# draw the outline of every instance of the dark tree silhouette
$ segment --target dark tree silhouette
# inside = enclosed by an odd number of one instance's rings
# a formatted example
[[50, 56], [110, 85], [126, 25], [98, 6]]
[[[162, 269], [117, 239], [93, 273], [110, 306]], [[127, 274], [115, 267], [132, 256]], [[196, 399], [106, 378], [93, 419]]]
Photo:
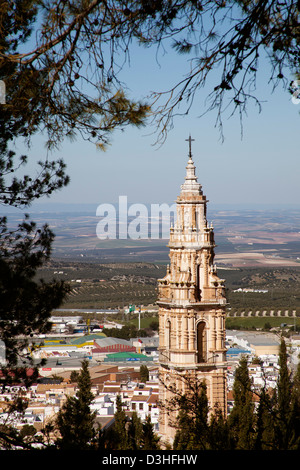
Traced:
[[59, 450], [88, 450], [94, 448], [96, 444], [97, 434], [94, 426], [96, 413], [91, 411], [90, 406], [94, 397], [91, 391], [91, 382], [88, 367], [88, 361], [83, 361], [81, 370], [78, 379], [78, 388], [75, 397], [67, 397], [66, 401], [61, 408], [56, 419], [56, 423], [60, 436], [56, 441], [56, 445]]

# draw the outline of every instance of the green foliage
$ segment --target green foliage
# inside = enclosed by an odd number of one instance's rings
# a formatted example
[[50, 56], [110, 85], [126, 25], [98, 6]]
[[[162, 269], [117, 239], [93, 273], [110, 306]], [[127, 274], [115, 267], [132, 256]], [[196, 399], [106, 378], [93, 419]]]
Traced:
[[[29, 340], [34, 333], [44, 333], [50, 330], [49, 319], [52, 309], [59, 306], [68, 291], [68, 287], [60, 281], [54, 281], [46, 283], [42, 280], [35, 280], [36, 270], [49, 258], [51, 251], [51, 244], [53, 240], [53, 234], [47, 225], [41, 229], [37, 229], [34, 223], [25, 218], [24, 222], [14, 231], [8, 230], [5, 219], [0, 219], [0, 301], [0, 339], [5, 342], [7, 363], [5, 376], [9, 379], [11, 367], [20, 367], [20, 358], [24, 358], [24, 349], [30, 347]], [[25, 354], [26, 360], [30, 366], [30, 354]]]
[[228, 422], [223, 415], [222, 411], [216, 406], [211, 416], [208, 429], [208, 435], [209, 449], [219, 451], [219, 450], [224, 451], [230, 449], [230, 435]]
[[[174, 397], [165, 408], [179, 411], [175, 425], [176, 433], [173, 445], [173, 450], [245, 450], [250, 451], [273, 450], [300, 450], [300, 365], [293, 378], [287, 367], [287, 354], [284, 340], [282, 339], [280, 353], [280, 369], [277, 387], [274, 392], [262, 387], [261, 391], [253, 391], [246, 358], [242, 358], [236, 371], [233, 390], [234, 396], [234, 407], [226, 418], [218, 407], [211, 411], [209, 419], [208, 412], [206, 390], [203, 385], [185, 381], [188, 385], [186, 394], [182, 395], [173, 388]], [[255, 395], [258, 399], [258, 406], [254, 407]]]
[[153, 424], [151, 423], [151, 419], [149, 415], [148, 415], [142, 425], [142, 432], [140, 449], [143, 450], [157, 450], [161, 449], [159, 443], [160, 439], [156, 434], [153, 429]]
[[[300, 321], [299, 317], [290, 318], [280, 316], [276, 317], [272, 317], [254, 316], [248, 317], [244, 316], [228, 317], [226, 319], [226, 326], [228, 330], [252, 330], [259, 329], [263, 330], [268, 331], [272, 328], [282, 330], [281, 326], [283, 322], [288, 325], [284, 329], [292, 331], [296, 329], [297, 331], [300, 325]], [[268, 321], [265, 320], [268, 318]]]
[[278, 408], [284, 422], [288, 416], [288, 409], [289, 409], [288, 405], [290, 398], [291, 392], [291, 388], [290, 373], [288, 369], [287, 362], [287, 357], [286, 344], [284, 340], [281, 340], [280, 346], [279, 359], [279, 367], [280, 369], [277, 387], [278, 395]]
[[135, 338], [140, 336], [144, 337], [147, 336], [146, 332], [143, 330], [138, 330], [135, 326], [131, 324], [126, 324], [128, 325], [125, 325], [121, 328], [108, 328], [110, 329], [103, 328], [103, 333], [108, 336], [118, 338], [129, 340], [131, 338]]
[[[56, 148], [65, 137], [74, 138], [77, 133], [97, 142], [100, 148], [105, 145], [112, 130], [129, 125], [141, 126], [149, 112], [148, 105], [129, 99], [116, 81], [111, 79], [114, 75], [113, 67], [109, 70], [102, 70], [102, 46], [106, 49], [105, 43], [113, 40], [117, 27], [106, 28], [107, 16], [96, 2], [58, 1], [20, 0], [16, 2], [2, 2], [0, 20], [0, 79], [5, 85], [5, 102], [1, 102], [0, 125], [0, 204], [23, 208], [27, 207], [35, 200], [45, 195], [49, 196], [69, 183], [65, 164], [62, 160], [52, 161], [46, 156], [41, 156], [36, 176], [26, 173], [27, 155], [17, 156], [14, 146], [16, 142], [30, 145], [35, 134], [44, 135], [49, 149]], [[8, 381], [12, 376], [9, 369], [25, 359], [20, 353], [30, 346], [30, 336], [34, 333], [46, 333], [49, 329], [48, 320], [52, 310], [59, 307], [69, 289], [63, 282], [35, 280], [37, 271], [50, 256], [54, 236], [47, 225], [40, 229], [27, 219], [15, 229], [9, 231], [6, 219], [0, 220], [0, 337], [5, 343], [8, 363], [8, 367], [4, 372]], [[88, 49], [96, 51], [92, 63], [93, 81], [85, 72], [90, 62], [86, 53]], [[95, 22], [102, 17], [106, 29], [101, 42], [101, 33]], [[19, 378], [28, 383], [28, 378], [24, 369], [22, 377], [18, 367]], [[85, 91], [79, 87], [80, 78], [86, 83]], [[94, 88], [89, 97], [86, 90]], [[12, 379], [17, 380], [17, 375], [15, 371]], [[25, 364], [31, 359], [28, 353]], [[15, 340], [22, 333], [22, 340]]]
[[26, 444], [24, 443], [24, 439], [19, 437], [18, 434], [17, 430], [11, 425], [1, 424], [0, 427], [0, 437], [1, 449], [10, 450], [14, 450], [16, 445], [20, 444], [20, 447], [26, 448]]
[[127, 419], [126, 414], [122, 407], [122, 401], [120, 395], [117, 396], [116, 405], [115, 421], [114, 428], [114, 445], [113, 449], [118, 450], [124, 450], [128, 449], [129, 445], [129, 437], [126, 428]]
[[[218, 124], [222, 135], [222, 114], [230, 105], [233, 113], [238, 112], [241, 118], [246, 111], [248, 103], [252, 100], [260, 107], [260, 101], [255, 94], [256, 76], [261, 67], [260, 56], [268, 57], [270, 65], [268, 77], [275, 87], [282, 83], [287, 87], [290, 75], [299, 73], [299, 7], [296, 1], [279, 2], [275, 0], [245, 1], [211, 1], [205, 2], [191, 1], [147, 2], [147, 15], [141, 18], [140, 2], [131, 2], [128, 16], [136, 19], [140, 42], [149, 45], [166, 44], [168, 39], [179, 54], [189, 54], [189, 58], [185, 78], [176, 80], [174, 85], [169, 87], [167, 92], [158, 91], [153, 94], [154, 99], [162, 103], [157, 107], [158, 123], [162, 139], [166, 138], [168, 129], [172, 128], [174, 115], [180, 110], [183, 115], [189, 112], [199, 90], [211, 83], [210, 77], [213, 73], [214, 83], [217, 79], [216, 86], [207, 93], [208, 111], [216, 110]], [[142, 20], [139, 26], [137, 18]]]
[[[73, 139], [77, 131], [89, 139], [98, 141], [100, 147], [106, 144], [110, 133], [113, 129], [131, 124], [138, 126], [142, 125], [149, 110], [148, 105], [128, 99], [116, 78], [114, 56], [117, 43], [122, 44], [123, 40], [117, 37], [128, 27], [117, 19], [114, 4], [110, 14], [110, 26], [105, 10], [100, 7], [98, 1], [79, 3], [75, 0], [44, 2], [29, 0], [21, 0], [17, 2], [5, 2], [2, 6], [0, 22], [0, 40], [2, 56], [0, 66], [0, 77], [6, 83], [7, 99], [2, 116], [1, 127], [5, 129], [6, 142], [17, 134], [30, 140], [31, 136], [39, 131], [45, 131], [49, 148], [54, 147], [66, 137]], [[106, 44], [111, 44], [111, 60], [107, 66], [104, 59], [107, 51]], [[116, 6], [123, 2], [115, 2]]]
[[90, 410], [90, 406], [94, 397], [91, 391], [91, 382], [88, 367], [88, 361], [83, 361], [82, 366], [78, 380], [78, 389], [75, 397], [67, 397], [66, 401], [61, 408], [57, 416], [56, 425], [60, 435], [56, 443], [57, 448], [61, 450], [87, 450], [92, 448], [95, 446], [96, 438], [96, 432], [94, 428], [94, 425], [96, 414]]
[[207, 434], [208, 428], [208, 401], [206, 391], [207, 390], [205, 382], [198, 382], [192, 374], [187, 374], [184, 376], [178, 376], [177, 382], [181, 383], [177, 390], [174, 384], [164, 385], [171, 393], [171, 398], [164, 403], [159, 404], [166, 415], [177, 413], [176, 421], [170, 423], [176, 430], [173, 446], [174, 450], [190, 450], [195, 449], [204, 450], [208, 448], [208, 438]]
[[113, 427], [106, 430], [101, 430], [99, 434], [98, 449], [115, 450], [157, 450], [160, 448], [159, 443], [160, 438], [156, 434], [153, 429], [153, 425], [149, 416], [148, 415], [143, 423], [135, 411], [130, 418], [123, 409], [121, 397], [118, 394], [116, 401], [116, 411], [114, 416], [115, 420]]
[[5, 81], [8, 92], [8, 99], [3, 122], [7, 139], [10, 133], [28, 137], [44, 129], [49, 147], [55, 146], [66, 137], [73, 139], [77, 132], [90, 140], [98, 142], [100, 147], [106, 147], [112, 130], [130, 125], [141, 126], [150, 114], [150, 105], [128, 97], [119, 77], [123, 65], [129, 59], [132, 45], [172, 47], [180, 54], [189, 54], [186, 73], [176, 79], [167, 92], [159, 90], [153, 94], [151, 114], [164, 136], [173, 119], [176, 109], [186, 101], [186, 107], [182, 112], [188, 112], [198, 91], [208, 82], [211, 73], [215, 73], [214, 78], [215, 87], [211, 90], [208, 110], [217, 109], [217, 120], [221, 127], [223, 109], [231, 102], [233, 113], [237, 110], [243, 115], [250, 99], [260, 104], [253, 91], [257, 72], [260, 66], [260, 54], [268, 55], [270, 62], [269, 80], [276, 86], [291, 74], [299, 75], [299, 13], [296, 1], [279, 2], [274, 0], [219, 2], [178, 1], [108, 0], [105, 7], [97, 0], [86, 2], [74, 0], [58, 1], [19, 0], [18, 2], [3, 2], [0, 21], [0, 45], [1, 49], [0, 78]]
[[36, 436], [34, 435], [38, 432], [37, 431], [32, 425], [25, 424], [22, 428], [19, 435], [21, 439], [27, 440], [26, 439], [30, 440], [31, 437]]
[[290, 434], [290, 439], [292, 443], [292, 449], [300, 450], [300, 363], [298, 363], [297, 370], [293, 378], [292, 383], [291, 409], [291, 418], [292, 428]]
[[259, 404], [256, 415], [256, 432], [254, 438], [254, 450], [260, 451], [261, 450], [271, 450], [273, 449], [275, 437], [274, 432], [274, 396], [272, 396], [263, 388], [260, 394], [259, 400]]
[[183, 395], [175, 390], [175, 395], [166, 407], [166, 410], [178, 410], [177, 420], [174, 424], [176, 431], [173, 446], [173, 450], [226, 450], [230, 449], [230, 435], [228, 422], [217, 405], [210, 416], [207, 395], [207, 388], [205, 382], [196, 382], [189, 377], [185, 377], [183, 381], [187, 392]]
[[131, 416], [130, 420], [126, 420], [125, 429], [126, 429], [128, 444], [128, 449], [133, 450], [140, 450], [142, 445], [143, 427], [141, 420], [138, 416], [136, 412], [133, 412], [132, 416]]
[[70, 377], [70, 381], [73, 382], [78, 382], [79, 378], [79, 372], [72, 370], [74, 371], [71, 371]]
[[145, 365], [141, 365], [140, 368], [140, 381], [144, 383], [146, 383], [149, 379], [149, 371], [147, 366]]
[[205, 450], [208, 445], [207, 439], [208, 425], [208, 402], [206, 392], [206, 387], [205, 383], [191, 383], [193, 391], [191, 394], [190, 391], [179, 398], [179, 407], [180, 409], [178, 417], [178, 430], [175, 437], [173, 446], [175, 450], [195, 450], [193, 449]]
[[291, 376], [287, 364], [287, 354], [285, 341], [283, 339], [280, 344], [279, 363], [280, 368], [277, 386], [276, 405], [275, 412], [276, 410], [275, 433], [275, 448], [279, 450], [285, 450], [290, 449], [293, 444], [294, 437], [293, 426], [294, 417], [292, 411], [292, 385]]
[[239, 366], [236, 371], [233, 390], [234, 400], [234, 406], [229, 416], [228, 422], [233, 441], [234, 448], [240, 450], [252, 450], [253, 446], [254, 426], [254, 411], [253, 394], [251, 388], [251, 382], [249, 376], [247, 361], [244, 357], [242, 359]]

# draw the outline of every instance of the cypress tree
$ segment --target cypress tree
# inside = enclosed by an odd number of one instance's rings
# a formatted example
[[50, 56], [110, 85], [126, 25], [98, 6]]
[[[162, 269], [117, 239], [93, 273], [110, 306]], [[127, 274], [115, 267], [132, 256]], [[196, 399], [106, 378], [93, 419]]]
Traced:
[[182, 396], [178, 399], [179, 405], [179, 411], [177, 419], [177, 429], [174, 440], [173, 447], [176, 450], [203, 450], [208, 448], [208, 403], [206, 386], [204, 382], [198, 383], [194, 383], [190, 381], [187, 393]]
[[228, 421], [230, 432], [232, 445], [234, 449], [241, 450], [253, 450], [254, 440], [254, 411], [253, 396], [251, 388], [251, 381], [249, 375], [247, 362], [247, 358], [242, 358], [238, 367], [236, 370], [233, 389], [234, 401], [234, 406], [229, 416]]
[[154, 431], [150, 416], [148, 415], [142, 425], [142, 432], [141, 449], [144, 450], [157, 450], [160, 448], [159, 443], [160, 438], [158, 437]]
[[222, 412], [222, 410], [217, 407], [211, 417], [209, 425], [209, 450], [230, 450], [230, 436], [227, 421]]
[[127, 430], [128, 448], [131, 450], [139, 450], [141, 447], [142, 437], [143, 431], [143, 427], [141, 419], [138, 416], [136, 412], [133, 412], [133, 413], [130, 420], [127, 424]]
[[91, 412], [90, 406], [94, 397], [91, 391], [91, 381], [87, 361], [82, 361], [82, 368], [78, 378], [78, 389], [75, 397], [68, 397], [66, 401], [59, 411], [56, 421], [57, 428], [61, 436], [57, 441], [57, 448], [61, 450], [87, 450], [93, 448], [95, 443], [96, 433], [94, 425], [96, 414], [95, 412]]
[[145, 365], [141, 365], [140, 368], [140, 381], [144, 383], [146, 383], [149, 379], [149, 371], [147, 366]]
[[297, 418], [298, 412], [298, 402], [297, 398], [298, 392], [298, 375], [296, 375], [296, 379], [294, 387], [291, 378], [291, 374], [288, 367], [287, 360], [287, 355], [286, 344], [283, 337], [280, 344], [279, 361], [279, 375], [277, 383], [277, 403], [276, 412], [275, 435], [275, 441], [276, 449], [281, 450], [288, 450], [294, 447], [299, 439], [299, 430], [295, 431], [298, 427], [296, 423], [299, 418]]
[[274, 449], [274, 397], [270, 395], [264, 386], [260, 394], [260, 400], [256, 416], [256, 428], [254, 449], [258, 451], [259, 450], [270, 450]]
[[292, 395], [291, 399], [292, 419], [292, 425], [291, 448], [296, 450], [300, 450], [300, 363], [298, 363], [297, 370], [293, 380]]
[[113, 432], [114, 437], [113, 450], [128, 450], [129, 446], [129, 441], [126, 427], [127, 423], [127, 419], [126, 414], [122, 407], [122, 402], [121, 397], [122, 396], [118, 395], [116, 401], [116, 405], [115, 422]]
[[290, 409], [291, 387], [291, 383], [287, 363], [287, 356], [286, 345], [284, 339], [282, 339], [280, 344], [279, 361], [279, 375], [277, 383], [277, 420], [275, 428], [276, 436], [276, 446], [278, 450], [283, 450], [287, 448], [288, 444], [289, 425], [291, 408]]

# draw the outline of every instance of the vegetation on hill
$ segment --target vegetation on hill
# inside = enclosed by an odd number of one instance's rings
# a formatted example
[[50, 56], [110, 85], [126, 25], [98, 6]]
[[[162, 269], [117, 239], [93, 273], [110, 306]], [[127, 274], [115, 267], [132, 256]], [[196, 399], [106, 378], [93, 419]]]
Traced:
[[[217, 407], [209, 418], [206, 390], [206, 383], [194, 384], [188, 377], [184, 379], [189, 386], [187, 393], [183, 395], [178, 391], [168, 405], [172, 411], [178, 409], [178, 417], [174, 425], [177, 430], [174, 443], [174, 449], [179, 450], [245, 450], [250, 451], [273, 450], [300, 450], [300, 391], [299, 387], [300, 371], [299, 365], [296, 374], [292, 377], [287, 367], [287, 358], [285, 342], [281, 340], [280, 353], [280, 369], [276, 390], [269, 390], [263, 387], [261, 391], [255, 391], [252, 387], [246, 358], [242, 358], [236, 371], [233, 390], [234, 400], [234, 406], [228, 417], [224, 418]], [[258, 402], [258, 406], [254, 406], [254, 399]]]
[[[63, 279], [71, 284], [71, 291], [63, 303], [63, 308], [122, 308], [130, 304], [139, 305], [146, 305], [155, 303], [157, 299], [157, 280], [165, 275], [167, 266], [150, 263], [120, 263], [104, 264], [53, 260], [39, 270], [38, 275], [46, 279], [53, 277], [58, 280]], [[249, 268], [219, 269], [218, 275], [224, 279], [227, 290], [228, 307], [233, 311], [268, 310], [287, 310], [291, 311], [296, 310], [300, 313], [300, 268], [294, 267], [270, 268]], [[239, 289], [265, 290], [267, 292], [234, 292]]]
[[130, 304], [139, 305], [147, 305], [155, 303], [157, 299], [157, 279], [165, 275], [165, 266], [161, 266], [151, 263], [119, 263], [107, 264], [64, 261], [52, 260], [40, 270], [39, 275], [46, 279], [53, 277], [57, 279], [63, 279], [69, 283], [71, 288], [70, 292], [62, 305], [63, 308], [122, 308]]
[[[293, 376], [287, 366], [287, 354], [285, 342], [283, 338], [280, 345], [279, 372], [276, 388], [270, 390], [263, 386], [261, 390], [254, 389], [250, 380], [246, 358], [242, 358], [236, 370], [233, 390], [234, 406], [228, 417], [223, 416], [218, 407], [209, 414], [207, 391], [205, 382], [195, 383], [187, 375], [181, 379], [188, 385], [187, 392], [182, 396], [182, 388], [177, 390], [173, 387], [174, 396], [171, 401], [159, 405], [178, 414], [173, 424], [176, 430], [176, 434], [172, 449], [179, 450], [300, 450], [300, 363]], [[97, 427], [95, 414], [90, 408], [93, 398], [87, 360], [83, 361], [81, 370], [74, 378], [77, 384], [76, 395], [67, 399], [53, 422], [46, 424], [42, 431], [44, 438], [26, 427], [18, 432], [12, 425], [8, 426], [2, 425], [0, 429], [1, 449], [11, 449], [18, 448], [33, 449], [37, 443], [43, 449], [88, 450], [154, 450], [170, 448], [170, 443], [164, 443], [157, 436], [149, 417], [144, 422], [134, 413], [127, 413], [120, 396], [118, 397], [114, 426], [106, 430]], [[18, 407], [13, 410], [26, 412], [27, 400], [19, 397]], [[140, 368], [141, 381], [147, 380], [148, 370]], [[259, 405], [254, 407], [254, 399]]]
[[[123, 315], [123, 308], [131, 304], [148, 306], [155, 303], [157, 299], [157, 279], [163, 277], [166, 271], [166, 266], [149, 263], [119, 263], [105, 264], [54, 260], [50, 262], [41, 269], [40, 273], [46, 279], [53, 276], [57, 279], [65, 278], [69, 280], [71, 285], [71, 291], [61, 308], [119, 308], [121, 313], [113, 318], [125, 323], [132, 323], [138, 328], [138, 316], [131, 314]], [[283, 323], [292, 331], [298, 331], [300, 327], [300, 267], [264, 268], [249, 268], [219, 269], [219, 276], [225, 279], [228, 303], [226, 324], [228, 329], [257, 329], [269, 330], [273, 327], [279, 328]], [[153, 313], [149, 314], [141, 313], [141, 328], [147, 328], [148, 324], [158, 319]], [[252, 289], [254, 292], [246, 292], [238, 289]], [[82, 280], [79, 284], [75, 278]], [[83, 313], [84, 318], [89, 315]], [[98, 314], [98, 318], [104, 319]]]

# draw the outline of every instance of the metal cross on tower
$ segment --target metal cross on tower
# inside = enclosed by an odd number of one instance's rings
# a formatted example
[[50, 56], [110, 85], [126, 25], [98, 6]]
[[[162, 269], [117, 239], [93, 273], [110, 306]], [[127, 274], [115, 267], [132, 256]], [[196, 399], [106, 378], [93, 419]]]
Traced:
[[193, 141], [196, 139], [192, 139], [190, 135], [188, 139], [185, 140], [189, 142], [189, 155], [190, 159], [192, 157], [191, 146], [192, 141]]

